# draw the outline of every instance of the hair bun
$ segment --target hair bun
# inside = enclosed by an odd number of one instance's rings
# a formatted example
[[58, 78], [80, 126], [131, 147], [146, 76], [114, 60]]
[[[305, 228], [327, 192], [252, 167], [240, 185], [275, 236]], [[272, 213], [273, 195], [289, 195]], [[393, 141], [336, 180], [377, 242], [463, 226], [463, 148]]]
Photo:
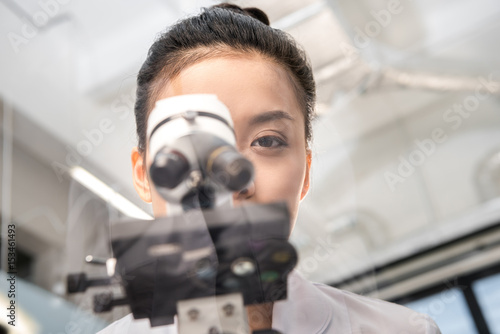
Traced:
[[222, 8], [230, 10], [241, 14], [246, 15], [258, 20], [263, 23], [269, 26], [270, 22], [268, 17], [266, 13], [260, 9], [255, 7], [242, 8], [236, 5], [228, 3], [220, 3], [222, 4], [215, 5], [210, 8]]
[[254, 18], [269, 26], [270, 24], [269, 18], [268, 17], [266, 13], [260, 9], [255, 7], [250, 7], [242, 9], [244, 10], [244, 11]]

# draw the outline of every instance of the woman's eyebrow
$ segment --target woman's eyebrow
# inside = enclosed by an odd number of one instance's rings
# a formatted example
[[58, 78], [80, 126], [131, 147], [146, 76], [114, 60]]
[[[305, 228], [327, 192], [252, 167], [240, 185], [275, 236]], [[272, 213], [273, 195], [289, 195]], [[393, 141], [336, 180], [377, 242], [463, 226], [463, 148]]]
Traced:
[[277, 120], [286, 119], [293, 121], [294, 121], [294, 119], [289, 113], [282, 111], [277, 110], [279, 111], [270, 111], [262, 113], [251, 118], [249, 124], [252, 126], [268, 122]]

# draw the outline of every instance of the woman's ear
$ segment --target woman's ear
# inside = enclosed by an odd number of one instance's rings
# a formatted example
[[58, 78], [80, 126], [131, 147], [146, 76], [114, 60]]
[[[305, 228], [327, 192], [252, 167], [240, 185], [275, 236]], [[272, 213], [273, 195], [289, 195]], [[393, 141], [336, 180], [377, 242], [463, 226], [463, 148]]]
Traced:
[[133, 147], [131, 155], [133, 174], [133, 181], [135, 189], [143, 201], [150, 203], [152, 202], [152, 197], [150, 185], [148, 177], [146, 170], [146, 163], [143, 158], [137, 147]]
[[302, 188], [300, 200], [302, 200], [307, 194], [310, 187], [310, 174], [312, 158], [312, 153], [310, 149], [306, 149], [306, 168], [303, 185]]

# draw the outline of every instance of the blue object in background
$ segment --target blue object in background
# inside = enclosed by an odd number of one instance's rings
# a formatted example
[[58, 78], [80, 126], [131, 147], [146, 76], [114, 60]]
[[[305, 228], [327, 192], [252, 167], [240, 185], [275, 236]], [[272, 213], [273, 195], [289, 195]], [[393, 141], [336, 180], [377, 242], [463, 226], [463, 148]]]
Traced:
[[483, 313], [485, 319], [492, 334], [500, 334], [500, 274], [497, 274], [475, 281], [472, 285], [473, 290]]
[[457, 287], [452, 289], [444, 290], [441, 292], [406, 304], [406, 306], [418, 312], [427, 314], [433, 318], [443, 334], [479, 334], [475, 326], [474, 321], [468, 307], [467, 303], [463, 294]]

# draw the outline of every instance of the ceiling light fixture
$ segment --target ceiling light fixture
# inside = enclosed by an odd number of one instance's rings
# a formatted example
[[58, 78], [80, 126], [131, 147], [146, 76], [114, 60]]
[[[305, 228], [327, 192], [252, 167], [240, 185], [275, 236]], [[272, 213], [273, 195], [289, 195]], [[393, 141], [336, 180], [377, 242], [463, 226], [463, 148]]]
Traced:
[[154, 218], [138, 207], [92, 174], [86, 170], [78, 166], [70, 168], [70, 174], [72, 178], [88, 189], [122, 213], [129, 217], [146, 220], [151, 220]]

